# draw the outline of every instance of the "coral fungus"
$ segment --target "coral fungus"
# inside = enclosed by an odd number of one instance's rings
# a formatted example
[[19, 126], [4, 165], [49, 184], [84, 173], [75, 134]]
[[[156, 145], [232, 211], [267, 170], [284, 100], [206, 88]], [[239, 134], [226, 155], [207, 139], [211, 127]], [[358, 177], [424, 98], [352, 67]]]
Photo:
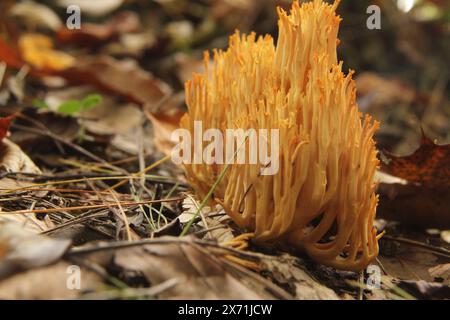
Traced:
[[[235, 163], [229, 166], [223, 179], [214, 192], [214, 201], [220, 203], [236, 224], [255, 233], [254, 242], [261, 244], [286, 244], [300, 248], [319, 263], [347, 270], [362, 270], [378, 255], [377, 233], [373, 225], [377, 203], [375, 191], [374, 175], [379, 163], [373, 137], [378, 124], [367, 115], [364, 119], [358, 109], [352, 70], [346, 76], [342, 70], [342, 62], [338, 62], [336, 49], [340, 17], [335, 14], [337, 3], [329, 4], [319, 0], [301, 4], [294, 2], [289, 13], [279, 8], [279, 32], [276, 44], [270, 36], [243, 35], [238, 32], [231, 36], [227, 51], [215, 50], [211, 65], [209, 55], [205, 53], [205, 71], [186, 83], [186, 100], [188, 112], [181, 121], [181, 127], [193, 132], [195, 121], [201, 121], [205, 129], [218, 127], [222, 132], [230, 128], [252, 128], [279, 129], [279, 171], [272, 175], [261, 175], [264, 164]], [[226, 164], [191, 163], [184, 166], [189, 181], [199, 196], [205, 196]]]

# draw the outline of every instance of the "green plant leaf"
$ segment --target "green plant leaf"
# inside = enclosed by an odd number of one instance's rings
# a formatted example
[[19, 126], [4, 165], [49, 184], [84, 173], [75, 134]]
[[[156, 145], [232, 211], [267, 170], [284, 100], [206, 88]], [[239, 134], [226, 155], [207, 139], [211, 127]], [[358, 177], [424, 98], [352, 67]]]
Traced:
[[68, 115], [72, 115], [82, 110], [83, 106], [82, 102], [78, 100], [69, 100], [67, 101], [62, 103], [58, 108], [58, 112]]
[[102, 100], [102, 96], [98, 94], [91, 94], [81, 100], [72, 99], [64, 102], [58, 107], [58, 111], [66, 115], [73, 115], [77, 113], [82, 111], [91, 109], [98, 105]]
[[91, 94], [86, 97], [81, 101], [82, 105], [82, 109], [85, 110], [91, 109], [98, 105], [98, 104], [102, 102], [102, 96], [98, 94]]
[[37, 108], [42, 109], [49, 109], [49, 107], [45, 101], [43, 100], [38, 99], [34, 99], [31, 104]]

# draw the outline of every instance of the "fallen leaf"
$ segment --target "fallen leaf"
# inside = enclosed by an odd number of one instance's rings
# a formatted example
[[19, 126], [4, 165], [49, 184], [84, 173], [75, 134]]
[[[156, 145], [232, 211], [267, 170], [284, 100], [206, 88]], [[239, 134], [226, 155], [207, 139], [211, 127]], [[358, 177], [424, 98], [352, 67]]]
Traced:
[[70, 263], [64, 261], [60, 261], [55, 264], [48, 266], [33, 269], [13, 275], [6, 279], [0, 281], [0, 299], [23, 300], [75, 299], [83, 297], [84, 293], [102, 289], [104, 285], [101, 277], [92, 271], [86, 268], [80, 268], [80, 286], [79, 290], [67, 287], [68, 277], [73, 273], [69, 273], [75, 266]]
[[[10, 122], [15, 116], [11, 116], [7, 118], [0, 119], [0, 133], [3, 137], [0, 143], [0, 167], [3, 171], [10, 172], [37, 173], [41, 173], [40, 169], [36, 166], [30, 158], [23, 152], [19, 146], [4, 137], [9, 127]], [[3, 212], [0, 206], [0, 222], [14, 222], [20, 225], [26, 229], [36, 233], [44, 231], [50, 228], [42, 221], [37, 219], [34, 214], [12, 215]], [[33, 183], [24, 181], [6, 177], [0, 178], [0, 193], [10, 189], [23, 188]]]
[[[204, 233], [204, 239], [211, 239], [220, 243], [231, 241], [234, 237], [233, 230], [230, 225], [231, 220], [228, 215], [226, 215], [223, 209], [219, 206], [212, 208], [208, 206], [204, 206], [198, 216], [199, 220], [198, 225], [208, 231]], [[179, 221], [184, 224], [188, 223], [191, 219], [195, 218], [195, 214], [197, 213], [200, 203], [195, 199], [194, 195], [187, 193], [182, 205], [183, 211], [178, 217]]]
[[[30, 70], [30, 74], [37, 77], [48, 76], [58, 76], [63, 78], [72, 84], [78, 84], [91, 85], [102, 92], [117, 94], [126, 100], [137, 104], [152, 112], [156, 111], [159, 107], [164, 98], [170, 95], [172, 90], [167, 84], [156, 78], [150, 73], [140, 68], [134, 60], [124, 60], [120, 61], [108, 56], [100, 56], [98, 57], [87, 57], [83, 59], [78, 59], [77, 64], [70, 68], [61, 70], [43, 69], [38, 69], [34, 68]], [[8, 66], [19, 68], [23, 67], [25, 63], [22, 59], [17, 48], [0, 38], [0, 59], [6, 62]]]
[[371, 72], [362, 72], [356, 79], [356, 84], [358, 95], [360, 98], [358, 105], [364, 111], [372, 113], [380, 113], [385, 112], [388, 106], [401, 103], [409, 104], [416, 98], [418, 94], [416, 90], [397, 79], [388, 79]]
[[434, 278], [440, 278], [444, 281], [448, 283], [450, 283], [450, 263], [445, 263], [447, 264], [440, 264], [433, 267], [428, 270], [429, 274]]
[[[5, 172], [26, 173], [41, 173], [40, 169], [36, 166], [30, 158], [23, 152], [19, 146], [7, 139], [3, 139], [0, 149], [0, 166]], [[10, 214], [6, 212], [2, 212], [2, 208], [0, 206], [0, 222], [14, 222], [20, 225], [26, 229], [36, 233], [44, 231], [51, 227], [41, 220], [38, 220], [33, 213], [20, 215]], [[14, 179], [12, 178], [4, 177], [0, 179], [0, 192], [4, 192], [12, 189], [25, 188], [34, 183], [26, 181]]]
[[277, 283], [285, 288], [289, 288], [289, 292], [292, 292], [296, 299], [309, 300], [338, 300], [339, 298], [334, 291], [315, 280], [301, 267], [304, 263], [298, 258], [287, 254], [283, 254], [279, 256], [270, 258], [270, 256], [262, 256], [261, 267], [264, 273], [276, 281]]
[[57, 14], [47, 6], [31, 1], [27, 1], [25, 2], [21, 2], [14, 4], [9, 13], [12, 17], [17, 18], [21, 20], [26, 24], [31, 27], [42, 27], [50, 30], [55, 31], [61, 28], [63, 24]]
[[38, 234], [54, 227], [54, 224], [48, 219], [37, 219], [35, 214], [31, 213], [27, 214], [9, 214], [6, 212], [2, 212], [0, 207], [0, 223], [13, 223], [18, 226], [19, 226], [25, 230], [33, 233]]
[[181, 119], [185, 112], [169, 101], [168, 103], [158, 110], [152, 113], [149, 109], [145, 109], [145, 113], [151, 122], [153, 126], [154, 134], [154, 140], [155, 144], [161, 152], [167, 155], [171, 155], [172, 150], [175, 145], [179, 141], [175, 141], [171, 138], [173, 131], [179, 128], [179, 123]]
[[5, 170], [11, 172], [37, 173], [41, 173], [39, 169], [27, 155], [21, 150], [19, 146], [7, 139], [3, 139], [2, 144], [2, 149], [0, 153], [0, 166]]
[[83, 112], [78, 120], [81, 126], [85, 128], [90, 132], [98, 135], [110, 137], [110, 144], [117, 149], [133, 155], [138, 154], [140, 149], [139, 136], [142, 132], [142, 145], [144, 153], [150, 153], [155, 150], [151, 128], [144, 126], [145, 120], [145, 116], [141, 108], [137, 105], [133, 103], [126, 103], [118, 101], [110, 96], [105, 96], [102, 102], [94, 108]]
[[197, 59], [190, 56], [184, 53], [177, 53], [174, 57], [176, 65], [177, 75], [178, 79], [183, 85], [186, 81], [191, 79], [193, 73], [204, 73], [204, 63], [202, 59]]
[[410, 182], [417, 183], [426, 187], [445, 186], [450, 186], [450, 144], [446, 145], [437, 145], [430, 139], [423, 134], [422, 137], [420, 147], [411, 155], [402, 157], [398, 157], [388, 153], [390, 160], [389, 164], [383, 166], [382, 171], [386, 172], [394, 176], [402, 178]]
[[0, 244], [3, 249], [0, 258], [0, 279], [6, 278], [14, 273], [29, 269], [48, 265], [57, 261], [67, 250], [71, 244], [71, 240], [53, 239], [43, 236], [35, 234], [14, 223], [0, 223]]
[[13, 115], [10, 115], [10, 116], [3, 118], [0, 119], [0, 141], [7, 136], [8, 131], [12, 120], [17, 116]]
[[[447, 200], [450, 196], [450, 145], [437, 145], [423, 134], [420, 147], [410, 156], [399, 157], [388, 154], [391, 162], [382, 166], [382, 171], [378, 176], [380, 199], [378, 210], [378, 216], [387, 219], [422, 228], [435, 228], [444, 229], [450, 227], [450, 204]], [[390, 175], [388, 180], [386, 173]]]
[[126, 56], [141, 57], [145, 50], [151, 48], [156, 44], [157, 40], [154, 30], [146, 30], [136, 33], [126, 33], [120, 34], [117, 41], [108, 43], [103, 51], [110, 55], [117, 56]]
[[144, 120], [143, 113], [137, 105], [132, 103], [119, 104], [107, 96], [104, 101], [105, 102], [100, 103], [96, 108], [82, 112], [82, 118], [78, 120], [83, 126], [91, 132], [101, 135], [108, 135], [125, 134], [142, 125]]
[[123, 4], [124, 0], [104, 0], [100, 1], [82, 0], [58, 0], [57, 3], [60, 7], [66, 8], [71, 5], [75, 5], [80, 7], [81, 12], [91, 16], [95, 16], [97, 17], [106, 15], [120, 7]]
[[16, 46], [12, 44], [7, 42], [3, 37], [4, 36], [0, 36], [0, 60], [4, 61], [8, 66], [13, 67], [17, 69], [20, 69], [24, 64], [24, 63], [20, 55], [20, 53]]
[[25, 33], [19, 39], [18, 44], [23, 60], [30, 64], [34, 67], [38, 69], [63, 70], [68, 68], [73, 65], [74, 65], [75, 61], [73, 57], [63, 52], [53, 49], [53, 44], [51, 39], [41, 34]]
[[141, 27], [139, 17], [133, 12], [127, 11], [123, 11], [104, 24], [83, 23], [81, 29], [70, 29], [63, 27], [58, 30], [56, 37], [60, 42], [85, 47], [99, 46], [108, 42], [109, 41], [117, 39], [121, 34], [139, 31]]
[[[212, 245], [208, 242], [189, 237], [181, 238], [164, 236], [147, 242], [143, 244], [112, 248], [105, 244], [77, 249], [68, 254], [71, 260], [102, 266], [113, 276], [131, 286], [157, 286], [173, 279], [177, 279], [177, 283], [157, 296], [162, 299], [313, 299], [339, 299], [335, 293], [312, 277], [306, 271], [302, 269], [300, 260], [287, 254], [280, 256], [273, 256], [257, 253], [244, 253], [239, 259], [244, 262], [248, 261], [260, 266], [265, 277], [246, 268], [242, 264], [229, 261], [230, 251], [223, 248]], [[90, 248], [95, 250], [90, 254]], [[86, 249], [86, 253], [81, 252]]]
[[441, 236], [442, 240], [446, 241], [445, 242], [450, 244], [450, 230], [445, 230], [441, 232]]
[[410, 184], [405, 185], [398, 183], [379, 183], [377, 190], [379, 197], [379, 204], [377, 210], [377, 217], [393, 221], [398, 221], [405, 225], [421, 228], [437, 228], [441, 229], [450, 228], [450, 203], [444, 199], [450, 199], [450, 188], [446, 187], [438, 188], [427, 188]]
[[398, 286], [406, 290], [410, 293], [415, 297], [419, 299], [450, 299], [450, 286], [441, 283], [429, 282], [422, 280], [417, 281], [409, 280], [404, 281], [400, 281]]
[[81, 61], [71, 68], [56, 73], [73, 83], [84, 84], [89, 84], [94, 86], [98, 89], [110, 93], [115, 93], [126, 99], [127, 101], [135, 103], [149, 110], [156, 110], [164, 97], [170, 95], [171, 89], [167, 84], [156, 78], [151, 74], [140, 68], [134, 60], [124, 60], [120, 61], [107, 56], [87, 58]]
[[[395, 256], [388, 256], [381, 254], [378, 258], [384, 270], [390, 276], [402, 280], [415, 280], [413, 281], [423, 280], [429, 282], [435, 281], [435, 277], [430, 270], [440, 264], [446, 258], [437, 256], [431, 252], [407, 245], [401, 244], [396, 251]], [[450, 285], [450, 278], [446, 278], [443, 283], [446, 285]]]
[[[227, 273], [223, 265], [212, 257], [205, 254], [200, 250], [194, 246], [174, 243], [174, 244], [143, 246], [124, 249], [115, 251], [112, 262], [108, 269], [115, 269], [125, 276], [130, 275], [142, 274], [149, 284], [155, 285], [174, 278], [179, 280], [178, 284], [173, 288], [163, 293], [160, 298], [165, 299], [169, 298], [176, 299], [224, 299], [228, 298], [253, 299], [262, 298], [260, 296], [244, 286], [234, 277]], [[133, 279], [127, 278], [121, 280], [127, 282]]]

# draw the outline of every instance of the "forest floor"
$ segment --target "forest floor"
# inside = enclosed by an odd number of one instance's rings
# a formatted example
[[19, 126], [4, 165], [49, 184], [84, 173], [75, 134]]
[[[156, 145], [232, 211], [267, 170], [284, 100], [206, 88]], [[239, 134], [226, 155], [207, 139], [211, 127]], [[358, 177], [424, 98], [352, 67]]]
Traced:
[[[246, 250], [240, 250], [235, 238], [247, 232], [238, 228], [219, 206], [204, 206], [189, 186], [181, 169], [172, 163], [166, 151], [171, 147], [169, 138], [185, 109], [183, 85], [195, 71], [202, 71], [202, 51], [227, 47], [228, 36], [235, 30], [276, 35], [276, 5], [289, 7], [289, 1], [170, 1], [108, 0], [97, 6], [81, 0], [68, 2], [81, 4], [82, 29], [68, 30], [67, 1], [24, 2], [7, 0], [0, 3], [0, 156], [0, 299], [130, 299], [147, 298], [174, 299], [450, 299], [450, 105], [449, 101], [450, 7], [443, 1], [426, 1], [406, 14], [389, 1], [382, 3], [382, 30], [367, 30], [366, 25], [368, 1], [343, 1], [337, 12], [343, 17], [338, 55], [346, 68], [355, 69], [359, 108], [382, 122], [375, 137], [383, 164], [378, 176], [380, 200], [375, 227], [386, 234], [380, 240], [380, 255], [366, 271], [358, 273], [337, 270], [316, 263], [302, 253], [286, 248], [261, 248], [249, 242]], [[387, 163], [396, 158], [408, 174], [402, 177]]]

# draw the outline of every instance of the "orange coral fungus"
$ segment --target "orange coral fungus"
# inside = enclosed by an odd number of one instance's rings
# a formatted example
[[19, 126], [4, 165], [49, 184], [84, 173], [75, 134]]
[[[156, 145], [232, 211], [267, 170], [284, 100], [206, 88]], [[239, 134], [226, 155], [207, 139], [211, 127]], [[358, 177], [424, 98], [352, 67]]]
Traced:
[[[254, 33], [242, 35], [237, 31], [230, 39], [229, 48], [225, 51], [215, 50], [213, 64], [209, 66], [209, 55], [205, 54], [205, 73], [193, 75], [193, 80], [186, 83], [186, 100], [188, 112], [181, 121], [181, 127], [194, 133], [195, 121], [201, 121], [204, 129], [217, 128], [223, 132], [230, 128], [252, 128], [279, 129], [279, 171], [272, 175], [259, 174], [263, 164], [231, 164], [222, 180], [214, 192], [214, 200], [222, 205], [228, 214], [239, 226], [254, 231], [256, 243], [263, 244], [285, 243], [300, 248], [316, 261], [337, 268], [356, 271], [365, 268], [378, 254], [377, 232], [373, 225], [377, 203], [375, 191], [374, 174], [379, 163], [372, 136], [378, 125], [367, 115], [363, 120], [356, 103], [355, 83], [352, 79], [353, 70], [346, 76], [342, 71], [342, 62], [338, 63], [336, 49], [340, 18], [335, 12], [338, 1], [331, 5], [318, 0], [300, 5], [295, 1], [289, 14], [279, 8], [279, 34], [276, 46], [270, 36], [256, 37]], [[226, 164], [184, 164], [187, 177], [199, 196], [205, 196]]]

